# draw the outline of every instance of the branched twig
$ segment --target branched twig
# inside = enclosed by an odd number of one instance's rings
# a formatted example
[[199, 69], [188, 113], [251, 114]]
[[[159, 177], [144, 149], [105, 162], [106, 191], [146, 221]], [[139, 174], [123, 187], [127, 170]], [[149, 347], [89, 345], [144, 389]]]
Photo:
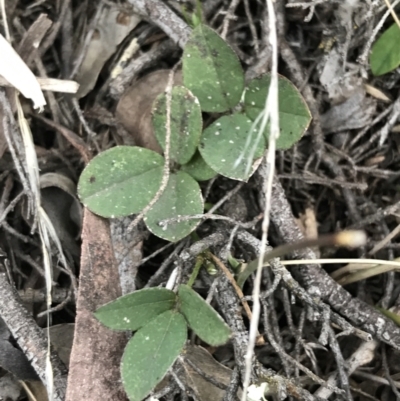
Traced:
[[184, 47], [191, 33], [191, 28], [168, 7], [163, 1], [157, 0], [129, 0], [129, 1], [139, 13], [161, 28], [165, 33], [181, 47]]
[[301, 364], [285, 352], [279, 345], [275, 340], [272, 334], [271, 327], [268, 318], [268, 308], [266, 300], [262, 300], [263, 309], [264, 313], [264, 320], [265, 332], [267, 336], [270, 343], [278, 354], [285, 360], [292, 364], [302, 371], [315, 382], [319, 384], [338, 394], [344, 395], [344, 391], [336, 387], [331, 385], [320, 378], [307, 368]]
[[220, 215], [216, 215], [209, 213], [204, 214], [199, 214], [184, 216], [175, 217], [159, 221], [159, 226], [166, 226], [171, 223], [175, 223], [187, 221], [195, 219], [200, 219], [221, 220], [243, 228], [252, 228], [260, 219], [263, 215], [256, 216], [253, 220], [246, 223], [242, 223], [236, 220], [226, 216]]
[[237, 399], [236, 393], [237, 393], [239, 387], [240, 381], [240, 375], [238, 370], [236, 366], [233, 370], [231, 378], [230, 383], [227, 388], [224, 396], [223, 401], [236, 401]]
[[[358, 328], [367, 332], [384, 342], [400, 350], [400, 329], [390, 320], [385, 317], [376, 310], [358, 299], [353, 297], [344, 289], [328, 276], [328, 274], [317, 265], [306, 265], [293, 270], [294, 276], [313, 298], [319, 298], [330, 305], [335, 310], [348, 319]], [[285, 242], [290, 243], [296, 242], [303, 238], [300, 229], [295, 221], [282, 187], [277, 180], [274, 184], [273, 199], [271, 213], [271, 218], [278, 233]], [[315, 259], [315, 253], [310, 249], [304, 249], [293, 252], [293, 257], [301, 259]]]
[[183, 248], [187, 245], [188, 245], [188, 241], [186, 240], [182, 240], [170, 254], [162, 263], [160, 266], [150, 279], [144, 288], [148, 288], [152, 287], [156, 285], [159, 278], [160, 278], [167, 268], [175, 258], [177, 258], [178, 253], [182, 251]]
[[[232, 274], [226, 266], [222, 262], [220, 259], [210, 252], [207, 252], [206, 256], [212, 259], [212, 260], [222, 271], [230, 282], [242, 304], [248, 318], [251, 322], [252, 317], [252, 313], [248, 304], [241, 289], [237, 284]], [[260, 345], [265, 343], [262, 337], [257, 331], [257, 344]]]
[[[4, 273], [0, 273], [0, 292], [2, 296], [0, 298], [0, 315], [6, 324], [19, 346], [24, 352], [41, 380], [46, 384], [47, 376], [46, 372], [47, 366], [47, 340], [45, 334], [37, 325], [32, 316], [23, 308], [18, 299], [15, 292], [9, 283]], [[64, 401], [67, 383], [67, 373], [64, 365], [57, 355], [53, 353], [50, 356], [53, 371], [54, 385], [54, 401]]]
[[[274, 259], [269, 262], [272, 270], [275, 276], [275, 279], [272, 288], [268, 289], [265, 293], [260, 296], [269, 296], [274, 291], [274, 287], [281, 279], [287, 288], [297, 297], [305, 303], [322, 314], [329, 306], [323, 303], [319, 297], [308, 294], [306, 290], [300, 286], [298, 282], [293, 278], [291, 274], [278, 260]], [[347, 334], [353, 334], [365, 341], [372, 341], [372, 336], [353, 326], [335, 312], [331, 312], [331, 320], [342, 329]], [[261, 241], [253, 237], [253, 245], [255, 254], [259, 254], [261, 247]], [[238, 239], [242, 241], [250, 236], [250, 234], [243, 232], [238, 235]], [[249, 240], [245, 242], [249, 245]]]
[[227, 35], [229, 27], [230, 21], [234, 19], [234, 14], [237, 7], [240, 1], [241, 0], [232, 0], [230, 3], [228, 10], [227, 10], [222, 24], [222, 28], [221, 37], [225, 39]]

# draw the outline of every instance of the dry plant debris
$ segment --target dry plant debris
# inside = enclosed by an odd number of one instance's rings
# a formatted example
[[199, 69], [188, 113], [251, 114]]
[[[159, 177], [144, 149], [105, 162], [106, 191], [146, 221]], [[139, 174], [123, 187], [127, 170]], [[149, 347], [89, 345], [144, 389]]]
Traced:
[[[166, 90], [171, 69], [176, 69], [174, 86], [183, 85], [179, 63], [195, 22], [201, 20], [224, 38], [238, 56], [248, 83], [270, 70], [272, 50], [269, 42], [267, 2], [263, 1], [235, 0], [172, 1], [151, 0], [59, 2], [3, 1], [0, 47], [5, 55], [0, 61], [0, 334], [0, 399], [45, 400], [44, 387], [17, 381], [39, 379], [48, 384], [46, 373], [46, 329], [49, 314], [54, 340], [62, 338], [58, 325], [75, 323], [73, 349], [51, 350], [55, 400], [128, 400], [121, 386], [119, 364], [128, 336], [105, 329], [92, 315], [98, 307], [122, 294], [145, 288], [156, 287], [187, 283], [196, 265], [199, 269], [192, 286], [223, 317], [233, 334], [228, 344], [209, 346], [193, 334], [172, 368], [153, 391], [149, 400], [237, 400], [242, 394], [254, 278], [245, 281], [242, 300], [231, 283], [241, 265], [259, 257], [261, 230], [259, 221], [265, 206], [263, 187], [267, 173], [264, 161], [249, 181], [239, 186], [229, 178], [208, 173], [200, 185], [209, 213], [199, 216], [195, 234], [172, 244], [153, 236], [142, 222], [130, 230], [134, 217], [105, 220], [82, 210], [76, 197], [76, 185], [83, 168], [100, 152], [122, 145], [137, 145], [162, 153], [151, 126], [154, 99]], [[284, 256], [288, 259], [323, 259], [374, 258], [393, 262], [399, 257], [400, 81], [397, 47], [387, 46], [394, 53], [389, 71], [376, 62], [377, 47], [387, 37], [399, 37], [392, 14], [400, 15], [400, 1], [394, 1], [389, 11], [386, 2], [377, 0], [291, 0], [275, 2], [280, 74], [292, 82], [302, 94], [313, 118], [303, 138], [290, 149], [277, 151], [268, 238], [270, 249], [308, 237], [359, 228], [367, 233], [368, 242], [357, 251], [330, 247], [300, 249]], [[337, 263], [285, 266], [276, 258], [263, 271], [261, 291], [261, 316], [258, 330], [262, 338], [252, 360], [250, 400], [388, 400], [400, 399], [400, 329], [394, 321], [400, 309], [400, 277], [395, 267], [376, 263], [376, 267]], [[46, 305], [45, 261], [34, 215], [34, 195], [26, 178], [30, 164], [18, 124], [16, 97], [18, 91], [24, 115], [31, 131], [40, 170], [41, 203], [50, 218], [66, 256], [67, 266], [60, 262], [56, 246], [51, 247], [53, 305]], [[217, 115], [203, 112], [203, 128], [212, 127]], [[67, 355], [70, 361], [67, 386]]]

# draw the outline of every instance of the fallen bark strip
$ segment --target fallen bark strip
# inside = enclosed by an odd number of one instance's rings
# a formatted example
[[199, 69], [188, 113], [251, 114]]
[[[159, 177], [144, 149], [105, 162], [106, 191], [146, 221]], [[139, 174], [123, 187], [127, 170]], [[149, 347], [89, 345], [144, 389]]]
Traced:
[[[46, 379], [46, 369], [47, 339], [45, 333], [37, 325], [33, 318], [26, 309], [22, 306], [17, 294], [8, 281], [5, 273], [0, 273], [0, 315], [20, 347], [25, 354], [41, 380], [48, 390]], [[53, 371], [54, 395], [53, 401], [64, 401], [67, 384], [67, 371], [65, 366], [56, 353], [51, 353], [50, 360]]]
[[108, 400], [117, 401], [128, 401], [121, 384], [119, 366], [127, 338], [125, 333], [114, 331], [104, 326], [94, 317], [93, 313], [97, 308], [121, 295], [121, 291], [116, 263], [111, 242], [109, 226], [107, 221], [93, 214], [85, 208], [83, 224], [80, 283], [77, 301], [77, 313], [75, 325], [74, 341], [71, 353], [69, 378], [66, 401]]
[[[360, 300], [351, 296], [345, 289], [336, 282], [318, 265], [301, 265], [291, 269], [292, 274], [299, 283], [306, 289], [309, 294], [320, 298], [340, 314], [345, 317], [355, 326], [369, 333], [376, 338], [399, 350], [400, 350], [400, 328], [392, 321], [388, 319], [371, 306]], [[283, 240], [288, 243], [296, 242], [304, 238], [293, 216], [290, 206], [283, 189], [279, 181], [275, 179], [273, 186], [271, 213], [271, 219], [278, 233]], [[292, 257], [299, 259], [315, 259], [315, 253], [310, 249], [305, 249], [293, 252]], [[264, 164], [259, 168], [259, 178], [264, 181], [265, 169]]]

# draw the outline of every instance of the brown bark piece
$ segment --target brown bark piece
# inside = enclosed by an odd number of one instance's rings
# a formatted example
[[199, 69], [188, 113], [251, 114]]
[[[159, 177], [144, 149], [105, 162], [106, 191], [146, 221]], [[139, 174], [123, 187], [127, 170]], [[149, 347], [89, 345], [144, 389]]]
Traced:
[[85, 209], [83, 224], [80, 283], [77, 304], [77, 313], [74, 340], [71, 356], [66, 401], [106, 400], [126, 401], [127, 399], [120, 383], [120, 374], [119, 367], [123, 349], [126, 343], [126, 337], [124, 333], [112, 331], [99, 323], [92, 314], [100, 306], [116, 298], [121, 295], [118, 273], [111, 243], [108, 222]]

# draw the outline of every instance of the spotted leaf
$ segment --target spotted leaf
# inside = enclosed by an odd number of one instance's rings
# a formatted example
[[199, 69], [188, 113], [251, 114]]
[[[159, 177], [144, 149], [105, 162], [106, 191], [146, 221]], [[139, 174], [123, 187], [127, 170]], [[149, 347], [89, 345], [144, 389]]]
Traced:
[[[171, 134], [170, 139], [170, 160], [182, 165], [190, 161], [196, 150], [199, 142], [202, 128], [202, 119], [200, 106], [197, 98], [186, 88], [178, 86], [173, 88], [171, 94], [170, 129]], [[157, 139], [165, 152], [166, 124], [166, 95], [162, 94], [154, 101], [152, 119], [155, 134]]]
[[183, 238], [192, 232], [196, 227], [200, 219], [192, 219], [185, 221], [175, 222], [171, 222], [165, 225], [160, 225], [160, 222], [170, 219], [199, 214], [203, 212], [203, 200], [200, 188], [198, 184], [191, 176], [184, 172], [179, 171], [170, 175], [167, 187], [160, 198], [144, 218], [146, 225], [150, 231], [159, 237], [170, 241], [175, 242]]
[[206, 25], [200, 24], [193, 31], [184, 49], [183, 56], [183, 77], [185, 86], [199, 99], [202, 110], [208, 112], [223, 112], [232, 108], [237, 105], [240, 100], [244, 87], [244, 75], [238, 58], [226, 42], [214, 31]]
[[156, 193], [160, 185], [163, 173], [164, 159], [158, 154], [150, 150], [138, 147], [122, 146], [117, 146], [101, 153], [91, 161], [81, 174], [78, 185], [78, 193], [81, 200], [92, 212], [104, 217], [120, 217], [140, 212], [150, 201]]

